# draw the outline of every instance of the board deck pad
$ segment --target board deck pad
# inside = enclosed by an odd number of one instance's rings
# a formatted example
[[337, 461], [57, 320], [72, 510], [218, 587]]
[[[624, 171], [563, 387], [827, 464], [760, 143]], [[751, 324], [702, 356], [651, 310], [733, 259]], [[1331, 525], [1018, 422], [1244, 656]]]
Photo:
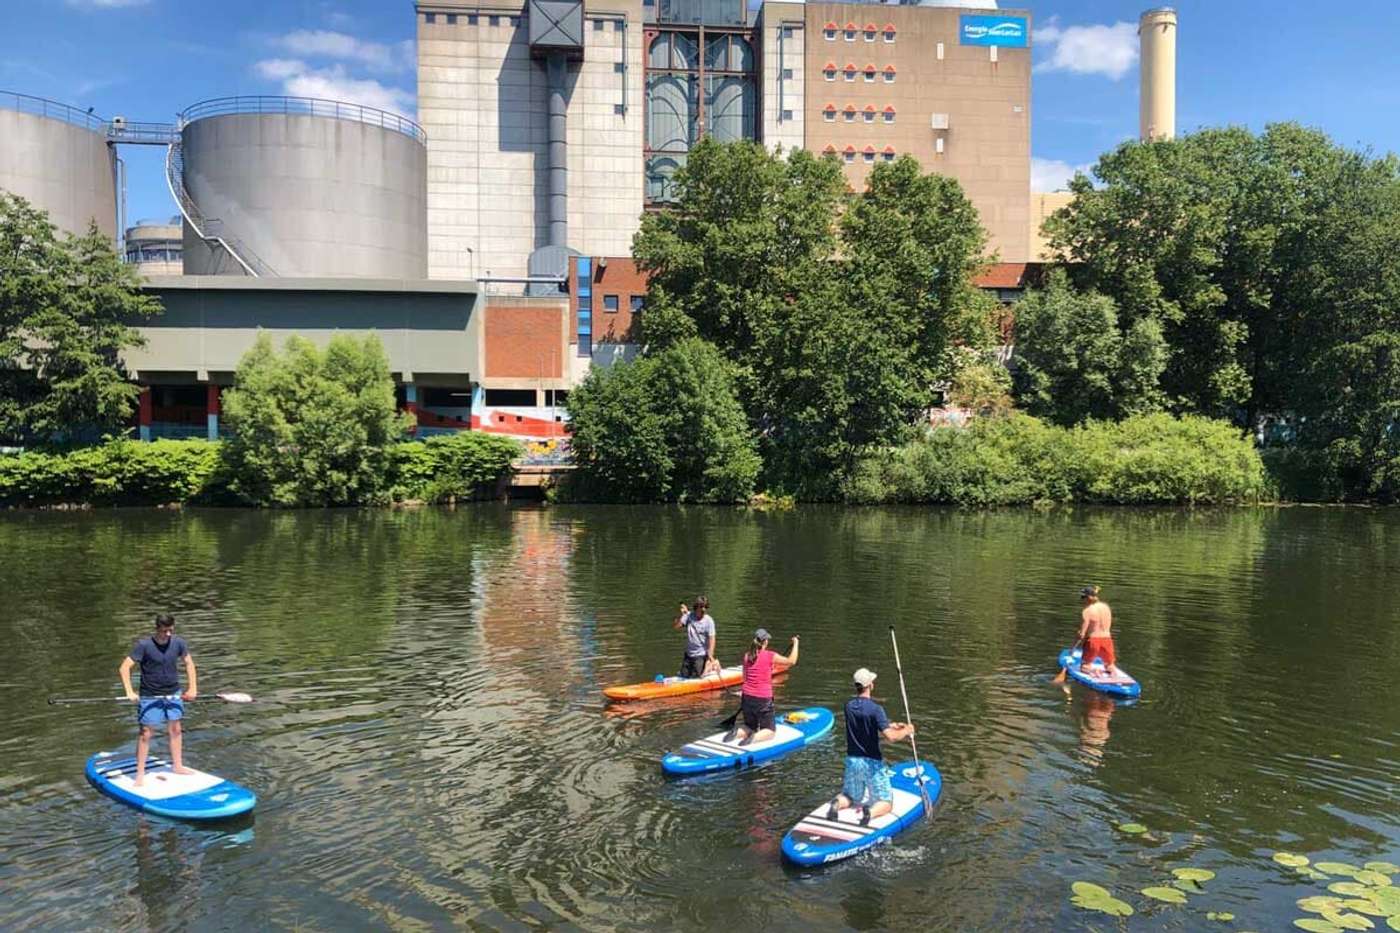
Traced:
[[812, 707], [775, 716], [775, 736], [763, 741], [740, 745], [737, 737], [727, 740], [728, 732], [718, 732], [686, 744], [680, 749], [663, 757], [662, 766], [666, 772], [674, 774], [693, 774], [738, 768], [781, 756], [802, 748], [831, 731], [835, 720], [831, 711], [821, 707]]
[[830, 797], [800, 820], [782, 839], [783, 855], [796, 864], [809, 867], [843, 860], [885, 842], [922, 819], [925, 807], [918, 780], [921, 771], [923, 776], [923, 786], [931, 803], [936, 803], [941, 795], [942, 779], [935, 766], [928, 762], [904, 762], [886, 770], [890, 777], [893, 807], [890, 813], [874, 818], [865, 826], [860, 825], [861, 811], [853, 807], [838, 812], [835, 820], [827, 818]]
[[102, 793], [133, 808], [159, 815], [187, 819], [219, 819], [247, 812], [255, 806], [256, 798], [252, 791], [224, 778], [191, 768], [189, 774], [176, 774], [169, 760], [155, 755], [148, 756], [143, 783], [139, 787], [135, 785], [136, 760], [134, 756], [103, 752], [89, 758], [86, 769], [87, 779]]
[[720, 673], [698, 678], [667, 677], [635, 684], [613, 686], [604, 688], [604, 694], [608, 699], [626, 701], [659, 698], [726, 688], [741, 683], [743, 678], [742, 667], [735, 666], [721, 669]]
[[1068, 672], [1069, 676], [1088, 687], [1108, 694], [1126, 697], [1136, 697], [1140, 695], [1141, 689], [1140, 684], [1119, 666], [1115, 665], [1116, 673], [1111, 675], [1106, 674], [1101, 660], [1095, 660], [1091, 666], [1091, 671], [1086, 673], [1080, 670], [1080, 664], [1082, 660], [1082, 650], [1077, 648], [1072, 650], [1066, 649], [1060, 653], [1058, 661], [1060, 666]]

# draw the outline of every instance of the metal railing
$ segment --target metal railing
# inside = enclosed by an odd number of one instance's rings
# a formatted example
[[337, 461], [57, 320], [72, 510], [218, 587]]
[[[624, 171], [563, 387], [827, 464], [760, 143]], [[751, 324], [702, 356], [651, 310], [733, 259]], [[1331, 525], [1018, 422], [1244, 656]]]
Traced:
[[184, 185], [183, 149], [178, 134], [167, 149], [166, 178], [169, 191], [179, 207], [182, 217], [203, 241], [216, 243], [251, 276], [258, 277], [263, 275], [276, 276], [275, 272], [239, 239], [222, 230], [222, 222], [217, 218], [209, 218], [205, 216]]
[[194, 104], [180, 113], [181, 125], [206, 117], [239, 114], [286, 114], [325, 117], [369, 124], [406, 135], [425, 144], [427, 135], [419, 124], [397, 114], [357, 104], [322, 99], [278, 96], [238, 96], [213, 99]]
[[106, 124], [106, 133], [109, 141], [117, 143], [152, 145], [169, 145], [178, 138], [178, 128], [173, 124], [167, 123], [138, 122], [134, 123], [113, 121]]
[[93, 131], [103, 131], [107, 123], [106, 119], [94, 115], [90, 109], [86, 111], [56, 101], [10, 91], [0, 91], [0, 109], [8, 109], [20, 112], [60, 120]]

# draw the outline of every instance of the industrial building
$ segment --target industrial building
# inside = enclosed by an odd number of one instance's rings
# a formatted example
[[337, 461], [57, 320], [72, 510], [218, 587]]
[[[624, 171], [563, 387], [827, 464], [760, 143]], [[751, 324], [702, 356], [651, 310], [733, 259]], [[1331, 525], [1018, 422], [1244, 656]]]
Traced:
[[[707, 0], [416, 0], [419, 119], [343, 102], [284, 97], [224, 97], [187, 106], [173, 122], [134, 122], [16, 93], [0, 93], [0, 187], [33, 201], [63, 230], [81, 232], [92, 222], [114, 239], [167, 309], [162, 318], [141, 324], [148, 346], [128, 354], [128, 365], [142, 384], [141, 435], [218, 433], [218, 397], [259, 328], [324, 341], [334, 331], [377, 332], [386, 345], [404, 406], [416, 412], [421, 433], [472, 428], [546, 438], [565, 432], [557, 404], [592, 368], [633, 354], [632, 322], [645, 306], [646, 282], [629, 255], [643, 213], [666, 208], [674, 196], [674, 176], [699, 138], [758, 141], [776, 149], [804, 148], [838, 158], [855, 190], [879, 162], [910, 153], [927, 169], [957, 178], [977, 208], [1001, 266], [983, 284], [1007, 299], [1026, 285], [1027, 264], [1048, 258], [1038, 226], [1068, 196], [1030, 192], [1031, 12], [901, 4]], [[1142, 15], [1142, 137], [1169, 138], [1174, 131], [1176, 18], [1159, 8]], [[174, 225], [125, 224], [123, 145], [163, 146], [167, 187], [181, 214]]]

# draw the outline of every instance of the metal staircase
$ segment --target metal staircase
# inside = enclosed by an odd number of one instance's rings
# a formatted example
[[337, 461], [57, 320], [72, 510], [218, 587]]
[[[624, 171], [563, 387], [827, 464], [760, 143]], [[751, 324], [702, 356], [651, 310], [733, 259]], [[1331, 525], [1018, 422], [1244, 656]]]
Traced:
[[184, 219], [199, 237], [207, 243], [216, 244], [241, 266], [247, 275], [255, 277], [276, 276], [276, 272], [243, 242], [223, 229], [223, 222], [218, 218], [206, 217], [185, 187], [183, 153], [180, 134], [176, 132], [169, 140], [166, 161], [166, 178], [168, 187]]

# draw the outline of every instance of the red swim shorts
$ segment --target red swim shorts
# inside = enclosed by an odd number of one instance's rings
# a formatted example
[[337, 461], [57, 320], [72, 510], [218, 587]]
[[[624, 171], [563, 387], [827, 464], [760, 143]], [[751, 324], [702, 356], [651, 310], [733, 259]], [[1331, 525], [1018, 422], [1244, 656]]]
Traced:
[[1101, 659], [1105, 667], [1113, 667], [1116, 663], [1113, 641], [1111, 637], [1089, 637], [1083, 655], [1082, 664], [1089, 664], [1096, 659]]

